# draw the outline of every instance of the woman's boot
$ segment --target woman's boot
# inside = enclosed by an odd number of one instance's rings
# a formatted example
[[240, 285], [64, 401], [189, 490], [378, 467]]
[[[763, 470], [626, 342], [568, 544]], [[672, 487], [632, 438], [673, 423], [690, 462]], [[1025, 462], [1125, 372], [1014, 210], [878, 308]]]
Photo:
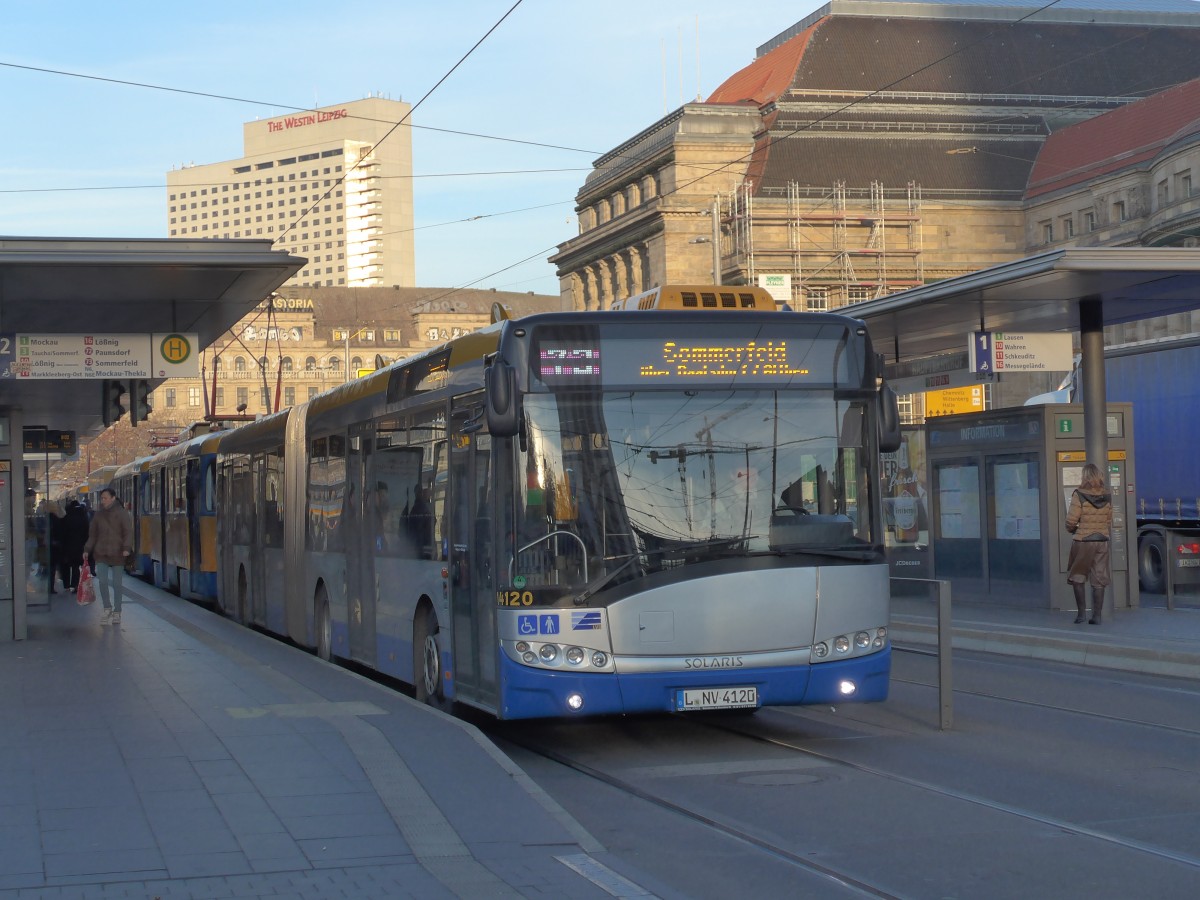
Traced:
[[1101, 619], [1105, 593], [1105, 588], [1101, 587], [1092, 587], [1092, 598], [1093, 614], [1091, 618], [1088, 623], [1096, 625], [1101, 624]]
[[1077, 616], [1074, 621], [1075, 625], [1085, 622], [1086, 614], [1085, 584], [1071, 582], [1071, 585], [1073, 589], [1075, 601], [1077, 608]]

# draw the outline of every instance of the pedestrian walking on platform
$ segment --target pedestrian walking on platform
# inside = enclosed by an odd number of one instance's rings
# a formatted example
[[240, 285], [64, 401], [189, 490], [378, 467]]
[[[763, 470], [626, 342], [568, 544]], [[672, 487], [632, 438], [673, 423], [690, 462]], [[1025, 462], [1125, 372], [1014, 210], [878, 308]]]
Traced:
[[1106, 588], [1111, 582], [1109, 567], [1109, 546], [1112, 523], [1112, 496], [1103, 474], [1098, 466], [1089, 462], [1083, 467], [1081, 484], [1072, 494], [1066, 520], [1066, 529], [1074, 535], [1068, 561], [1068, 581], [1072, 587], [1077, 608], [1076, 624], [1084, 623], [1086, 607], [1085, 588], [1090, 581], [1092, 600], [1092, 616], [1087, 622], [1100, 625]]
[[94, 554], [98, 593], [104, 608], [101, 620], [102, 625], [120, 623], [125, 559], [132, 553], [132, 523], [131, 516], [121, 503], [117, 502], [115, 492], [109, 487], [101, 492], [100, 508], [92, 518], [82, 558], [84, 565], [88, 564], [89, 556]]

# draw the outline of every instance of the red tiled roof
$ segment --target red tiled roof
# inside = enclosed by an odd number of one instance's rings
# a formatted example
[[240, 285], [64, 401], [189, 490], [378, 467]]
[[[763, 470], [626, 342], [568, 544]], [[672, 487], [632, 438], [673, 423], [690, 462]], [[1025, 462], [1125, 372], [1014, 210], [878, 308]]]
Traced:
[[715, 104], [728, 104], [751, 102], [761, 106], [774, 100], [791, 86], [802, 56], [811, 36], [824, 19], [820, 19], [804, 31], [767, 53], [733, 75], [720, 85], [705, 102]]
[[1032, 170], [1026, 190], [1026, 197], [1031, 198], [1062, 189], [1151, 160], [1172, 142], [1200, 131], [1200, 79], [1189, 81], [1139, 101], [1053, 133], [1046, 141]]

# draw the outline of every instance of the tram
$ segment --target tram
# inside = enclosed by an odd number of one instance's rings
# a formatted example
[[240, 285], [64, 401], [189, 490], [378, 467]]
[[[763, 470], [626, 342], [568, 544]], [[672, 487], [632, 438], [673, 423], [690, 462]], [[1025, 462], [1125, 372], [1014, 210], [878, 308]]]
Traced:
[[216, 451], [217, 603], [226, 614], [312, 649], [322, 657], [349, 660], [413, 684], [417, 698], [436, 705], [460, 702], [503, 718], [756, 708], [763, 705], [882, 700], [887, 696], [891, 649], [887, 634], [889, 595], [878, 484], [879, 453], [900, 440], [895, 395], [886, 387], [864, 323], [837, 315], [776, 312], [746, 288], [719, 288], [717, 305], [702, 304], [698, 290], [680, 290], [629, 310], [537, 315], [495, 324], [195, 446], [197, 463]]

